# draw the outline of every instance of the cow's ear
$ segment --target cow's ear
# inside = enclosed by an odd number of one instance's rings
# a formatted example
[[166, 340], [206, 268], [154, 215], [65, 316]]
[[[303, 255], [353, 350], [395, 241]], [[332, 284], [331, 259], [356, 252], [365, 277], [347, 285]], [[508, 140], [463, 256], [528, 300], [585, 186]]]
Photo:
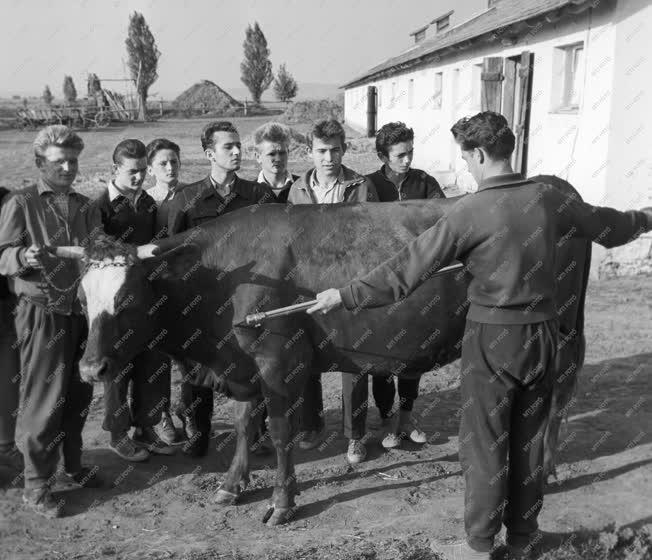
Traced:
[[179, 279], [197, 269], [201, 264], [201, 251], [198, 245], [192, 244], [185, 244], [141, 260], [147, 271], [148, 280], [164, 279], [169, 280]]

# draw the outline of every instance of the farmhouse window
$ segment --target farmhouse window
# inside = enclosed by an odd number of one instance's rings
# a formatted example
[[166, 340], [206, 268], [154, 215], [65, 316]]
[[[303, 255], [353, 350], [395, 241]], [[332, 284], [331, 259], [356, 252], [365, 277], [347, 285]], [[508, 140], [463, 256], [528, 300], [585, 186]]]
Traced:
[[577, 43], [555, 49], [553, 84], [557, 84], [557, 91], [553, 93], [553, 108], [561, 112], [577, 112], [580, 106], [583, 92], [584, 58], [584, 47], [583, 43]]
[[436, 72], [434, 78], [433, 104], [433, 108], [437, 110], [441, 109], [442, 105], [442, 99], [443, 77], [443, 72]]

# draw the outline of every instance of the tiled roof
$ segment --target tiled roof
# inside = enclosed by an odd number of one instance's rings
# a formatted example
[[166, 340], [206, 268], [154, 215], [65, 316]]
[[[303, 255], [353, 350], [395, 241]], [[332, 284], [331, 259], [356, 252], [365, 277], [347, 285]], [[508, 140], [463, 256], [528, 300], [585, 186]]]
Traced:
[[495, 5], [473, 18], [443, 33], [437, 35], [413, 46], [399, 55], [391, 58], [369, 70], [363, 74], [348, 82], [341, 87], [345, 88], [369, 81], [379, 74], [391, 70], [396, 67], [413, 62], [417, 63], [419, 59], [426, 57], [444, 49], [483, 35], [490, 32], [495, 32], [516, 23], [557, 10], [569, 5], [577, 5], [578, 11], [598, 4], [600, 0], [499, 0]]

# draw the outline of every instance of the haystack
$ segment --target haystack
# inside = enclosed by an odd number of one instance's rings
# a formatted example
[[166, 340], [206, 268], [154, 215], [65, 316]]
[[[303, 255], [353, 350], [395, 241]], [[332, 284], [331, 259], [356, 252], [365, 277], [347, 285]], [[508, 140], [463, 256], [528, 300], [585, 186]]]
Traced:
[[242, 105], [216, 84], [208, 80], [202, 80], [189, 88], [177, 97], [174, 102], [175, 106], [182, 111], [202, 114], [215, 112], [220, 113], [227, 112]]

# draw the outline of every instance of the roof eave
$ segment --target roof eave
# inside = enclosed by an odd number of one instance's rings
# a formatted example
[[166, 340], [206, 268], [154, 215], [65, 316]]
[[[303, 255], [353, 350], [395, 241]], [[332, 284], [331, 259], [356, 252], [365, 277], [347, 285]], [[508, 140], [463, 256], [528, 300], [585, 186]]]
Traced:
[[[432, 60], [440, 58], [452, 52], [458, 52], [476, 45], [483, 40], [490, 42], [504, 40], [507, 36], [511, 45], [516, 42], [518, 33], [522, 31], [523, 24], [531, 20], [533, 26], [542, 21], [549, 23], [556, 22], [566, 16], [572, 16], [596, 5], [596, 0], [571, 0], [568, 4], [540, 13], [534, 16], [526, 16], [507, 25], [506, 28], [498, 27], [469, 38], [462, 39], [458, 42], [443, 47], [389, 67], [375, 72], [369, 72], [360, 77], [342, 85], [337, 89], [347, 89], [377, 80], [393, 76], [411, 68], [419, 66]], [[495, 33], [501, 29], [501, 33]]]

